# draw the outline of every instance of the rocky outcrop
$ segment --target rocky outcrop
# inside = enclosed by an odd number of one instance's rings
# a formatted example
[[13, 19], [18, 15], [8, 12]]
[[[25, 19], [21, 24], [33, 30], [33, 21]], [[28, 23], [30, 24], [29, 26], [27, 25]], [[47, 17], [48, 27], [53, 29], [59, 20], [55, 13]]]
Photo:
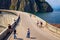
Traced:
[[21, 11], [30, 12], [52, 12], [53, 10], [53, 8], [44, 0], [22, 0], [20, 4], [20, 7]]
[[0, 9], [9, 9], [10, 6], [10, 9], [14, 10], [18, 10], [26, 12], [33, 12], [31, 13], [38, 12], [52, 12], [53, 10], [53, 8], [44, 0], [1, 0], [0, 3]]
[[53, 9], [46, 1], [42, 1], [38, 0], [39, 1], [35, 0], [36, 3], [38, 8], [38, 10], [37, 8], [38, 12], [52, 12], [53, 10]]

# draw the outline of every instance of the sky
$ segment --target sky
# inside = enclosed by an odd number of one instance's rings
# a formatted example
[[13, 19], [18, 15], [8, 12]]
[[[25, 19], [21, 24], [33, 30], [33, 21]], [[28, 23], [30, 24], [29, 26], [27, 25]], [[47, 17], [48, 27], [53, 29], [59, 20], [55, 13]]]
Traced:
[[60, 9], [60, 0], [45, 0], [53, 7], [51, 8]]

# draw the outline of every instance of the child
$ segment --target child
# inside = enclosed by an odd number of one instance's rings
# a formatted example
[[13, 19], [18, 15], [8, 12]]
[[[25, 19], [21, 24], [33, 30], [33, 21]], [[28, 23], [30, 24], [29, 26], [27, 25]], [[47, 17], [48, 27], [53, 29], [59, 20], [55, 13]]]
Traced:
[[27, 34], [27, 38], [30, 38], [30, 29], [28, 28]]
[[16, 29], [14, 29], [14, 39], [16, 39], [17, 38], [16, 33]]

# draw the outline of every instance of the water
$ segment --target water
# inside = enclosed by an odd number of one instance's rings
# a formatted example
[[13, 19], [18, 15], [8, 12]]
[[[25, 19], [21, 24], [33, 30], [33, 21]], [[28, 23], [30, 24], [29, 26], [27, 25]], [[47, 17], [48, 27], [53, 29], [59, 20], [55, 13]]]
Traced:
[[38, 13], [34, 14], [36, 15], [49, 23], [60, 24], [60, 12], [53, 12], [51, 13]]
[[60, 24], [60, 0], [46, 0], [52, 7], [54, 10], [53, 12], [49, 13], [38, 13], [34, 14], [41, 18], [48, 22], [49, 23], [53, 24], [52, 23], [56, 24]]

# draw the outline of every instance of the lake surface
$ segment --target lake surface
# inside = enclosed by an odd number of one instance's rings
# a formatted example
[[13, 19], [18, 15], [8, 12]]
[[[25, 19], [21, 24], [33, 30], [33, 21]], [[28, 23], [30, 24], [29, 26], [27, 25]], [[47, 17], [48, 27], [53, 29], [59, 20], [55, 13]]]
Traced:
[[52, 25], [52, 23], [56, 24], [60, 24], [60, 0], [46, 0], [51, 6], [54, 10], [53, 12], [49, 13], [38, 13], [34, 14], [41, 18], [43, 19], [49, 23], [51, 23]]
[[51, 23], [52, 25], [52, 23], [56, 24], [60, 24], [60, 12], [58, 10], [57, 12], [45, 13], [36, 13], [35, 15], [41, 18], [49, 23]]

